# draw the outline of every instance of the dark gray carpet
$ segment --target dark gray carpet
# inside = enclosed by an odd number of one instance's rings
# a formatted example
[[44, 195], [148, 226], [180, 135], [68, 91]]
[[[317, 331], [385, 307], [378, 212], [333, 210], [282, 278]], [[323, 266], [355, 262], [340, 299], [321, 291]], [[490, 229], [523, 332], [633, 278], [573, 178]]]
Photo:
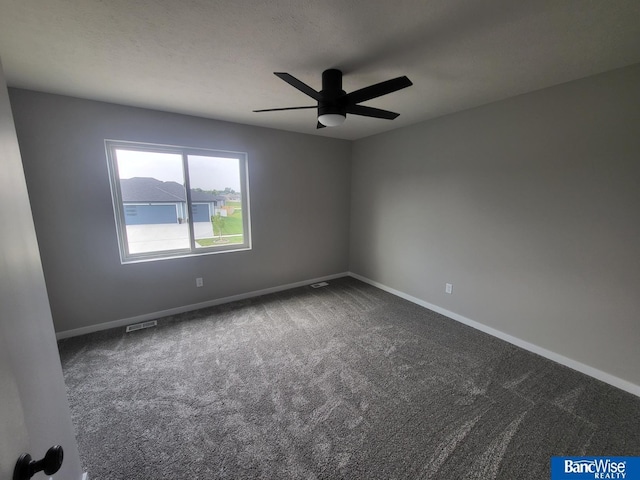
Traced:
[[163, 319], [156, 328], [125, 334], [121, 328], [60, 341], [59, 346], [82, 459], [92, 480], [259, 478], [280, 479], [548, 479], [550, 455], [640, 455], [640, 399], [351, 278], [343, 278], [320, 290], [306, 287]]

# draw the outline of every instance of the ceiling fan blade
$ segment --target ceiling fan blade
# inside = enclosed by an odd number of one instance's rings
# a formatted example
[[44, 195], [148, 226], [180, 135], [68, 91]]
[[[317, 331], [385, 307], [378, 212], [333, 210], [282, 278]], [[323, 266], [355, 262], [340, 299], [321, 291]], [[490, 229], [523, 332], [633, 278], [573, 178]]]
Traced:
[[317, 123], [317, 127], [315, 128], [319, 129], [327, 127], [318, 121]]
[[295, 88], [318, 101], [320, 101], [321, 97], [320, 93], [315, 90], [301, 81], [291, 75], [287, 73], [281, 72], [274, 72], [274, 74]]
[[252, 111], [255, 113], [264, 112], [278, 111], [289, 110], [293, 110], [317, 108], [317, 106], [302, 106], [300, 107], [290, 107], [278, 108], [266, 109], [256, 110]]
[[358, 105], [352, 105], [347, 107], [347, 113], [363, 116], [392, 120], [398, 117], [399, 113], [389, 111], [371, 107]]
[[354, 105], [358, 103], [382, 96], [413, 85], [413, 84], [406, 76], [402, 76], [363, 88], [350, 93], [346, 95], [346, 99], [349, 105]]

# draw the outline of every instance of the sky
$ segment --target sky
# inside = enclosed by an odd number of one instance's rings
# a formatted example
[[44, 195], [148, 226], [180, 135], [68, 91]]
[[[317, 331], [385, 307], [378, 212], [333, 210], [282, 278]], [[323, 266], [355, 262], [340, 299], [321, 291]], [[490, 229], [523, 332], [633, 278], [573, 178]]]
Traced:
[[[173, 181], [184, 184], [181, 154], [177, 154], [154, 152], [145, 152], [117, 149], [117, 158], [119, 177], [123, 179], [138, 177], [151, 177], [163, 181]], [[228, 187], [236, 191], [240, 191], [239, 159], [188, 155], [191, 189], [199, 188], [206, 190], [223, 190]]]

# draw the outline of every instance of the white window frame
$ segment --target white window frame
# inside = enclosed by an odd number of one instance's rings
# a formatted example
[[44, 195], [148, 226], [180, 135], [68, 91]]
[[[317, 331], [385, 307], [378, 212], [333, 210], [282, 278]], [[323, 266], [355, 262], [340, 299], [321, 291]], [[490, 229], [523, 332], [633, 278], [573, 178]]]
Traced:
[[[248, 161], [246, 153], [210, 149], [105, 139], [105, 146], [118, 244], [122, 264], [216, 254], [252, 250], [249, 196]], [[116, 151], [122, 149], [138, 151], [177, 154], [182, 156], [182, 164], [185, 186], [186, 201], [188, 212], [188, 223], [190, 248], [157, 251], [155, 252], [129, 253], [125, 215], [117, 163]], [[241, 197], [243, 228], [243, 244], [218, 245], [208, 247], [196, 246], [193, 219], [191, 193], [188, 164], [188, 155], [220, 157], [238, 159], [241, 188]]]

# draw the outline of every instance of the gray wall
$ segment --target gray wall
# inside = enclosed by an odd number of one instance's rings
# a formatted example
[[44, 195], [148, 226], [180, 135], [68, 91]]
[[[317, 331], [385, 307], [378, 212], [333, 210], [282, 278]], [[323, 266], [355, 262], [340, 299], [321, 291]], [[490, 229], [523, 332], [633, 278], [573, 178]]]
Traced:
[[[353, 145], [350, 270], [377, 282], [628, 381], [640, 386], [640, 64], [357, 141]], [[445, 281], [454, 284], [453, 296], [444, 294]]]
[[[50, 446], [61, 444], [65, 451], [65, 460], [57, 478], [79, 479], [82, 474], [79, 455], [69, 409], [43, 273], [18, 144], [3, 72], [0, 64], [0, 225], [0, 386], [0, 478], [9, 478], [20, 453], [29, 453], [39, 460]], [[44, 474], [38, 474], [37, 478], [44, 478]]]
[[[285, 132], [21, 90], [11, 90], [10, 94], [56, 330], [64, 331], [273, 287], [347, 271], [348, 265], [349, 192], [351, 142]], [[124, 265], [120, 264], [104, 146], [105, 138], [248, 152], [253, 250], [249, 251]], [[195, 277], [204, 277], [204, 288], [195, 288]]]

